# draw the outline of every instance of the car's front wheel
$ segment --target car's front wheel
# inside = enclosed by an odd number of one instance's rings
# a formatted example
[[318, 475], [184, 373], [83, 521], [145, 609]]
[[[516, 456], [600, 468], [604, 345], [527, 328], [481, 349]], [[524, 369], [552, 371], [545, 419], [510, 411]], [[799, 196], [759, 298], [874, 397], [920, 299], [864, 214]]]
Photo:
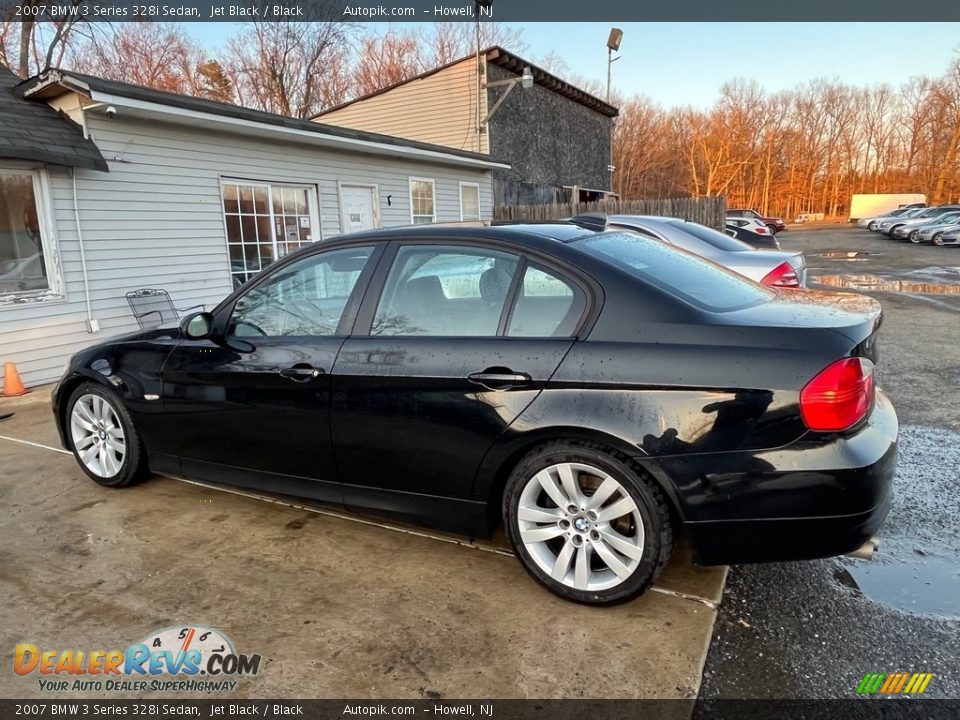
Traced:
[[123, 487], [137, 480], [144, 473], [145, 465], [141, 442], [129, 414], [117, 397], [101, 386], [91, 382], [86, 382], [77, 387], [71, 395], [67, 408], [66, 422], [71, 449], [84, 472], [99, 484], [110, 487]]
[[609, 604], [627, 601], [646, 591], [669, 560], [673, 542], [673, 530], [667, 501], [657, 484], [618, 454], [588, 443], [559, 441], [543, 445], [530, 453], [514, 468], [505, 488], [503, 512], [507, 533], [519, 560], [536, 581], [564, 599], [590, 604]]
[[908, 238], [912, 244], [920, 244], [920, 234], [919, 230], [914, 230], [909, 233]]
[[932, 244], [939, 246], [943, 246], [943, 232], [937, 232], [932, 237]]
[[869, 231], [876, 231], [877, 227], [877, 223], [875, 222], [870, 222], [867, 227]]

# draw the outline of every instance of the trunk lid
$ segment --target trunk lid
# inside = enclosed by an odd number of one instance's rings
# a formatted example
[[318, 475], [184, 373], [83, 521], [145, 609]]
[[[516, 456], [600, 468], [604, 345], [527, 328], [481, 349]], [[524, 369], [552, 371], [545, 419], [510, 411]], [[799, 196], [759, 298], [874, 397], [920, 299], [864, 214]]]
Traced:
[[880, 302], [863, 294], [836, 292], [788, 289], [776, 290], [776, 297], [769, 302], [725, 314], [725, 321], [733, 323], [785, 328], [824, 328], [833, 330], [853, 342], [858, 348], [857, 353], [874, 359], [875, 350], [872, 337], [882, 323], [882, 308]]

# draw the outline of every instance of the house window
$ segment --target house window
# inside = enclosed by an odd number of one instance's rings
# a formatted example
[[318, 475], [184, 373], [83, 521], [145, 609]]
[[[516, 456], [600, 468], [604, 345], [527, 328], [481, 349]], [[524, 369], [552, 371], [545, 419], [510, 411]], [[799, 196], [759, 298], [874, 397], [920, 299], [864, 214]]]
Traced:
[[433, 179], [410, 178], [411, 220], [412, 224], [428, 224], [436, 221], [435, 195], [435, 183]]
[[314, 190], [310, 187], [278, 184], [226, 181], [221, 185], [231, 272], [235, 286], [239, 286], [277, 260], [296, 249], [319, 239]]
[[462, 221], [473, 220], [480, 220], [479, 184], [460, 182], [460, 215]]
[[21, 295], [41, 295], [49, 291], [58, 291], [58, 278], [51, 276], [52, 241], [45, 222], [43, 185], [40, 171], [22, 170], [0, 168], [0, 298], [8, 299]]

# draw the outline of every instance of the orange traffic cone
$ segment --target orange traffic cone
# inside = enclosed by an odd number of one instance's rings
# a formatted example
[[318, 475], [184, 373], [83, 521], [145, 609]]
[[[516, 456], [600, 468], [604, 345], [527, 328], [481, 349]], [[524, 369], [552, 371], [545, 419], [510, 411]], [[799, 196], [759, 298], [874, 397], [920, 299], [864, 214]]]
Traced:
[[14, 362], [6, 362], [4, 366], [4, 387], [2, 392], [0, 392], [0, 396], [7, 397], [21, 396], [29, 392], [22, 382]]

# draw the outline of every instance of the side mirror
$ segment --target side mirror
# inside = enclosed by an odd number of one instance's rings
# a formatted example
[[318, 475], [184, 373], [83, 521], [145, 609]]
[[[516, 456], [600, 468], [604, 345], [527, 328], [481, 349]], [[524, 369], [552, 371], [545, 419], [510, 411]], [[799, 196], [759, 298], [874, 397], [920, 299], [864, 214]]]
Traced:
[[180, 325], [181, 332], [184, 337], [191, 340], [198, 340], [210, 338], [213, 332], [213, 315], [209, 312], [198, 312], [190, 315], [183, 319]]

